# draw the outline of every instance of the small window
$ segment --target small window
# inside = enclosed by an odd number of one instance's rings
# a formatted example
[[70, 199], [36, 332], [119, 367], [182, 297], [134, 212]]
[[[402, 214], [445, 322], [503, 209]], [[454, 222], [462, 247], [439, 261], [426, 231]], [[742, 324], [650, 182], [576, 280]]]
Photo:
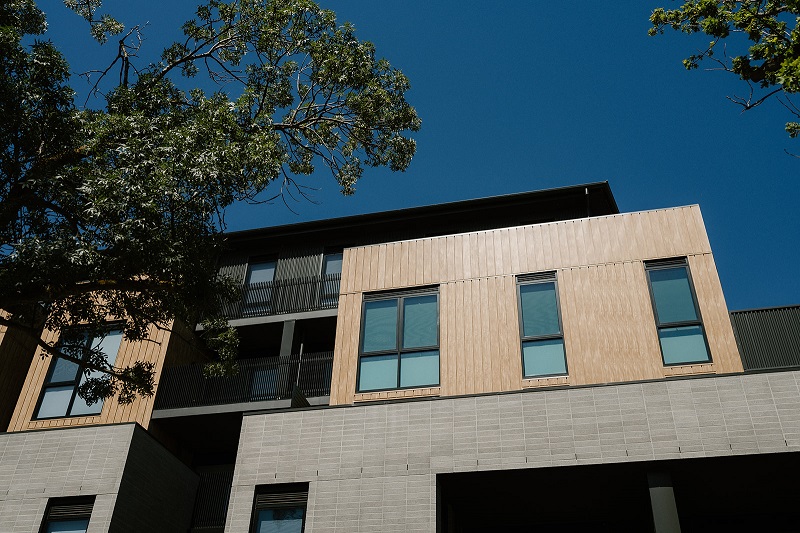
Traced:
[[711, 360], [700, 314], [692, 284], [688, 266], [684, 258], [675, 260], [655, 261], [645, 263], [664, 365], [674, 365], [709, 362]]
[[567, 375], [567, 367], [557, 292], [556, 272], [548, 272], [517, 277], [521, 339], [521, 347], [523, 363], [523, 377], [528, 378]]
[[[96, 415], [101, 412], [104, 401], [100, 400], [90, 405], [78, 395], [78, 388], [89, 378], [99, 377], [101, 372], [88, 370], [84, 366], [60, 357], [54, 356], [46, 378], [36, 415], [36, 419]], [[117, 328], [109, 330], [103, 337], [91, 337], [86, 332], [72, 335], [70, 340], [63, 340], [59, 348], [77, 358], [86, 359], [88, 349], [99, 350], [105, 354], [110, 365], [114, 365], [123, 335], [122, 329]]]
[[252, 533], [300, 533], [304, 531], [308, 490], [308, 484], [290, 484], [286, 485], [271, 485], [257, 487], [255, 496], [252, 527]]
[[49, 500], [42, 525], [40, 529], [40, 533], [86, 533], [87, 531], [95, 497], [89, 497], [61, 498], [53, 498]]
[[399, 293], [372, 295], [366, 295], [363, 307], [361, 346], [358, 375], [358, 391], [363, 392], [403, 388], [413, 388], [439, 385], [439, 362], [438, 291], [434, 289], [423, 289]]

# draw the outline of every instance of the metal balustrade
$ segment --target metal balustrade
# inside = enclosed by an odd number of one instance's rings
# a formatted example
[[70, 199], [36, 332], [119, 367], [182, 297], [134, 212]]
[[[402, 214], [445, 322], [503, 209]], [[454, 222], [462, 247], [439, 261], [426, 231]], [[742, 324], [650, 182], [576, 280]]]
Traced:
[[286, 399], [292, 399], [292, 391], [295, 384], [306, 398], [330, 395], [333, 351], [253, 359], [242, 359], [238, 361], [238, 374], [227, 377], [204, 377], [202, 364], [183, 365], [165, 369], [160, 377], [154, 409], [168, 409]]
[[270, 281], [243, 285], [241, 289], [241, 296], [237, 301], [225, 303], [223, 310], [225, 316], [230, 319], [301, 312], [326, 309], [332, 309], [338, 307], [338, 301], [341, 278], [341, 273]]

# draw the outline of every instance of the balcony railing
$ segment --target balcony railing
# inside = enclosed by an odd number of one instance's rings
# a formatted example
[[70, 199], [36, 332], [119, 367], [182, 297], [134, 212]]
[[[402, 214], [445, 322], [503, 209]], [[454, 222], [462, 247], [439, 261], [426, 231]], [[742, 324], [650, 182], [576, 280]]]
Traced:
[[204, 377], [202, 364], [183, 365], [165, 369], [161, 376], [153, 409], [168, 409], [241, 403], [271, 400], [291, 399], [294, 386], [307, 398], [326, 396], [330, 394], [333, 352], [322, 352], [254, 359], [242, 359], [238, 361], [239, 373], [229, 377]]
[[192, 521], [192, 532], [201, 532], [205, 530], [221, 530], [225, 524], [234, 472], [234, 464], [215, 467], [207, 467], [199, 472], [199, 481]]
[[237, 301], [225, 305], [224, 312], [227, 318], [231, 319], [301, 312], [336, 308], [338, 304], [341, 274], [332, 274], [248, 284], [241, 287], [241, 298]]

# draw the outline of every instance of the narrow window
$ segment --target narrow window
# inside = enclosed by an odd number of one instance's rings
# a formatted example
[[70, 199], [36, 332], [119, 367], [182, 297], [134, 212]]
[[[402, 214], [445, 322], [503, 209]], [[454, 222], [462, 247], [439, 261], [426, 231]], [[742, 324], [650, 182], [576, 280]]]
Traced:
[[248, 266], [243, 293], [244, 313], [247, 315], [261, 315], [270, 313], [274, 278], [277, 264], [277, 260], [251, 260]]
[[[88, 378], [99, 377], [101, 372], [89, 370], [83, 365], [60, 357], [54, 357], [47, 375], [36, 415], [37, 419], [75, 416], [98, 415], [101, 411], [104, 402], [100, 400], [90, 405], [78, 395], [78, 389]], [[60, 349], [74, 357], [85, 360], [89, 354], [89, 350], [98, 350], [105, 354], [110, 365], [114, 365], [123, 335], [122, 329], [110, 329], [103, 337], [91, 337], [85, 332], [71, 335], [69, 339], [60, 342]]]
[[359, 392], [439, 385], [438, 293], [437, 289], [423, 289], [389, 294], [365, 295], [362, 319], [362, 333], [358, 377], [358, 388]]
[[252, 533], [303, 533], [305, 524], [308, 484], [291, 484], [289, 485], [271, 485], [257, 487], [254, 504]]
[[567, 375], [567, 368], [557, 293], [556, 272], [548, 272], [517, 277], [519, 305], [523, 375], [527, 378], [563, 375]]
[[700, 314], [696, 300], [686, 259], [655, 261], [645, 263], [664, 365], [673, 365], [708, 362], [711, 360]]
[[330, 307], [337, 307], [338, 301], [342, 268], [343, 252], [337, 252], [335, 253], [325, 253], [323, 257], [320, 285], [320, 306], [325, 308]]
[[40, 533], [86, 533], [87, 531], [95, 497], [89, 497], [61, 498], [53, 498], [49, 500], [42, 525], [40, 529]]

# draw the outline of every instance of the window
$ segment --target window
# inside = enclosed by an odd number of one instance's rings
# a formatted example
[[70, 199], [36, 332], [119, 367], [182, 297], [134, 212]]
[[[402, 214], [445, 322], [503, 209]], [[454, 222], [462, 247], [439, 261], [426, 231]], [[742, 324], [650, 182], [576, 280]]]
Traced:
[[655, 261], [645, 263], [664, 365], [670, 365], [709, 362], [711, 360], [700, 315], [691, 281], [688, 265], [685, 259], [673, 259], [675, 260]]
[[272, 295], [273, 283], [277, 264], [277, 260], [256, 260], [249, 263], [245, 281], [243, 300], [245, 314], [249, 315], [258, 314], [266, 314], [270, 312], [270, 306]]
[[308, 488], [308, 484], [292, 484], [288, 485], [261, 486], [257, 488], [255, 496], [252, 529], [252, 533], [303, 533], [305, 523]]
[[567, 368], [557, 293], [557, 284], [555, 272], [517, 276], [523, 368], [523, 375], [527, 378], [563, 375], [567, 375]]
[[328, 253], [324, 254], [323, 258], [321, 275], [322, 275], [320, 291], [320, 305], [324, 307], [332, 307], [338, 304], [339, 291], [342, 268], [343, 254], [341, 251], [336, 253]]
[[[83, 366], [59, 357], [54, 357], [44, 384], [36, 416], [37, 419], [76, 416], [96, 415], [101, 412], [103, 404], [102, 399], [90, 405], [77, 394], [79, 386], [85, 383], [86, 379], [101, 376], [100, 372], [87, 369]], [[86, 349], [100, 350], [105, 354], [110, 365], [114, 364], [119, 349], [123, 334], [121, 329], [111, 329], [101, 338], [90, 337], [87, 333], [79, 333], [73, 340], [65, 341], [61, 348], [65, 352], [69, 351], [74, 356], [86, 359]]]
[[439, 385], [438, 293], [437, 289], [420, 289], [399, 293], [366, 295], [363, 307], [361, 345], [358, 374], [358, 392]]
[[95, 497], [89, 497], [63, 498], [54, 498], [49, 500], [46, 510], [44, 520], [40, 529], [40, 533], [86, 533], [87, 531]]

